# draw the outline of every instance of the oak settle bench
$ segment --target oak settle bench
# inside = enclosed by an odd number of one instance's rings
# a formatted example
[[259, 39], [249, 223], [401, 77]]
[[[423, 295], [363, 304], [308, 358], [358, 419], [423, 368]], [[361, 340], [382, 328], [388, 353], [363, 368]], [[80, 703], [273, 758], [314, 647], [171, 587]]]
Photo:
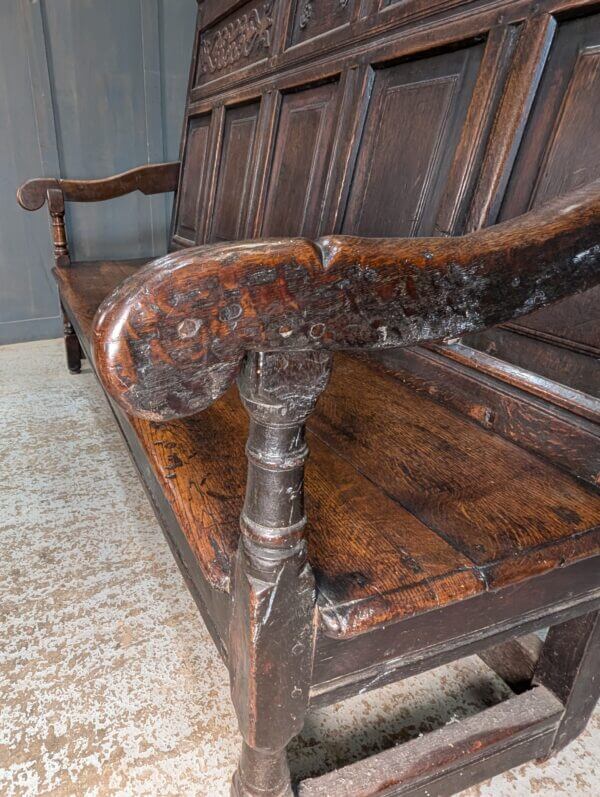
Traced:
[[[232, 788], [234, 795], [447, 795], [531, 758], [546, 758], [574, 739], [586, 725], [600, 691], [600, 520], [597, 369], [600, 266], [600, 56], [600, 14], [584, 0], [478, 0], [204, 0], [200, 5], [179, 163], [150, 165], [104, 180], [38, 179], [21, 187], [18, 201], [30, 211], [49, 204], [69, 370], [78, 372], [84, 354], [97, 371], [184, 578], [227, 665], [244, 748]], [[318, 778], [291, 785], [285, 747], [300, 730], [309, 707], [324, 705], [477, 652], [511, 687], [515, 696], [475, 716]], [[146, 194], [176, 192], [169, 254], [153, 262], [70, 262], [64, 220], [65, 202], [101, 201], [137, 190]], [[533, 631], [551, 627], [543, 646]]]

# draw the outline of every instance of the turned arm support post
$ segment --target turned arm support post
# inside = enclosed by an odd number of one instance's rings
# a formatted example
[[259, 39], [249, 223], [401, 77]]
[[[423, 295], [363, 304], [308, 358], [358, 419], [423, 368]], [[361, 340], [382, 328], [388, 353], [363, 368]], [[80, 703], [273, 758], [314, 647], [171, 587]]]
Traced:
[[316, 401], [326, 387], [330, 375], [331, 357], [329, 352], [285, 353], [253, 353], [247, 357], [238, 380], [240, 395], [250, 419], [249, 433], [246, 450], [249, 466], [247, 489], [241, 522], [244, 538], [258, 556], [263, 555], [269, 560], [285, 557], [298, 548], [304, 549], [303, 540], [305, 523], [303, 482], [304, 466], [308, 451], [305, 440], [304, 423], [314, 409]]
[[305, 422], [330, 377], [331, 355], [327, 352], [291, 353], [250, 353], [237, 380], [242, 400], [251, 420], [247, 445], [248, 471], [246, 495], [240, 521], [241, 533], [233, 574], [229, 654], [232, 697], [244, 743], [240, 765], [234, 781], [234, 794], [290, 794], [285, 746], [301, 730], [308, 705], [312, 671], [315, 594], [314, 577], [307, 561], [306, 520], [304, 505], [304, 469], [308, 451], [305, 440]]
[[55, 267], [67, 266], [71, 263], [65, 224], [65, 207], [64, 196], [62, 192], [59, 188], [48, 188], [46, 196], [50, 217]]

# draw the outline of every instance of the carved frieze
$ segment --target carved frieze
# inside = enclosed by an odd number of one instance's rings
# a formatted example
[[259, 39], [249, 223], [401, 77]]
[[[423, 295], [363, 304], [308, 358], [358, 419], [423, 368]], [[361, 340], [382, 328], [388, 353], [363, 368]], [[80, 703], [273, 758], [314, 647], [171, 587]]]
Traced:
[[199, 55], [198, 78], [227, 72], [241, 61], [251, 59], [255, 60], [268, 54], [271, 47], [274, 16], [274, 0], [263, 0], [250, 9], [238, 15], [202, 37]]

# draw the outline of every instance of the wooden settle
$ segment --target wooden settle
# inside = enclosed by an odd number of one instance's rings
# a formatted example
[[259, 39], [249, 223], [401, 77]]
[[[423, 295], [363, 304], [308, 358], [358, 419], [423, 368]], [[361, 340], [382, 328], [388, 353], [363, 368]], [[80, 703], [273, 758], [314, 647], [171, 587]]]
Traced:
[[[600, 153], [598, 146], [600, 15], [594, 2], [581, 0], [434, 0], [201, 0], [179, 162], [143, 166], [116, 177], [89, 181], [42, 178], [21, 187], [17, 199], [29, 211], [49, 205], [69, 370], [77, 372], [85, 355], [101, 381], [181, 571], [228, 669], [243, 744], [232, 787], [235, 797], [299, 795], [448, 795], [510, 767], [558, 752], [582, 731], [600, 693], [595, 667], [600, 647], [600, 418], [598, 313], [600, 282]], [[477, 652], [515, 692], [510, 699], [473, 717], [319, 778], [292, 785], [285, 751], [309, 710]], [[71, 263], [64, 220], [65, 201], [104, 201], [136, 189], [145, 194], [176, 192], [168, 254], [156, 260]], [[533, 632], [551, 627], [543, 645]]]

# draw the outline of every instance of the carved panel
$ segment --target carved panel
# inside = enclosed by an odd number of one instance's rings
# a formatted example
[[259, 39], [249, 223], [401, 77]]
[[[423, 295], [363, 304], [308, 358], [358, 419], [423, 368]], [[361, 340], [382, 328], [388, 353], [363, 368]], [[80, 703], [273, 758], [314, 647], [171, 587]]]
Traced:
[[195, 85], [199, 86], [217, 78], [233, 73], [265, 58], [270, 54], [272, 48], [275, 11], [275, 0], [256, 0], [246, 4], [219, 23], [203, 32], [200, 37], [196, 73]]
[[323, 33], [346, 24], [351, 21], [355, 6], [356, 0], [297, 0], [296, 7], [290, 41], [292, 45], [308, 40]]
[[188, 132], [179, 195], [178, 220], [176, 228], [176, 236], [191, 242], [196, 242], [199, 210], [198, 205], [200, 194], [205, 179], [211, 114], [205, 114], [189, 120]]
[[262, 230], [263, 237], [301, 235], [317, 237], [319, 233], [320, 215], [335, 126], [339, 84], [337, 82], [283, 95], [273, 160], [269, 182], [265, 214]]
[[433, 233], [437, 209], [467, 111], [482, 54], [481, 48], [477, 46], [460, 51], [438, 55], [377, 70], [374, 82], [370, 106], [363, 134], [343, 227], [345, 233], [371, 236], [424, 235]]
[[256, 101], [247, 105], [231, 108], [226, 111], [221, 154], [218, 172], [216, 195], [212, 221], [209, 237], [209, 241], [233, 241], [244, 237], [246, 217], [253, 163], [253, 151], [260, 108], [260, 102]]

